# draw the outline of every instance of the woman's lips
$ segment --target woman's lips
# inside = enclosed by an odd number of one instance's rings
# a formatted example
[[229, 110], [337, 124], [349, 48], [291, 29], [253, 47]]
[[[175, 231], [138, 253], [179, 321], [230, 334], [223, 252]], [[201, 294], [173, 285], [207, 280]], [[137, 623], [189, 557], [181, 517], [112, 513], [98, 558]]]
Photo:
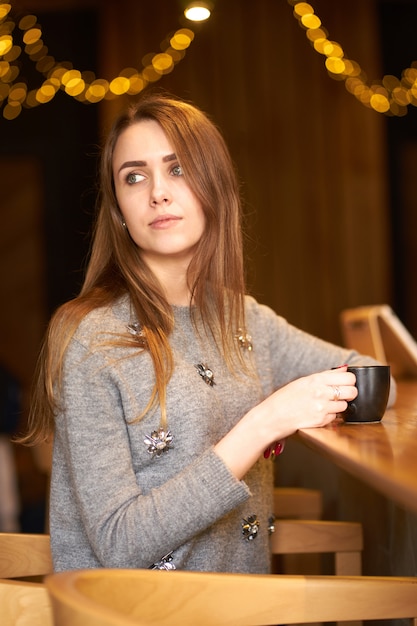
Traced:
[[152, 228], [157, 229], [163, 229], [168, 228], [183, 218], [173, 215], [167, 214], [165, 215], [161, 215], [156, 218], [149, 224]]

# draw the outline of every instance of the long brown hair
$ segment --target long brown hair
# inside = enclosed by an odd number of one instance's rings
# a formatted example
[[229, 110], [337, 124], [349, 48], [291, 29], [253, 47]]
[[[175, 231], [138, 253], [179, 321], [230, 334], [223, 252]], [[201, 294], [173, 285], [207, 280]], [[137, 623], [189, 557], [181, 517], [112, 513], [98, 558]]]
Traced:
[[[206, 328], [217, 341], [230, 369], [240, 358], [235, 336], [237, 329], [244, 328], [244, 280], [239, 187], [233, 163], [222, 135], [208, 116], [195, 106], [171, 96], [152, 94], [143, 97], [116, 120], [102, 149], [97, 217], [93, 237], [90, 257], [83, 286], [79, 296], [60, 307], [51, 319], [39, 359], [29, 419], [29, 432], [21, 441], [37, 443], [45, 439], [53, 430], [54, 416], [59, 409], [59, 399], [65, 351], [82, 318], [93, 309], [110, 303], [123, 294], [128, 294], [144, 333], [147, 348], [152, 358], [155, 372], [155, 389], [147, 409], [159, 400], [163, 420], [165, 413], [165, 391], [173, 366], [169, 337], [173, 327], [173, 313], [159, 282], [141, 258], [140, 250], [123, 227], [123, 220], [115, 195], [112, 163], [114, 150], [119, 136], [126, 128], [143, 120], [154, 120], [160, 125], [173, 146], [189, 186], [201, 203], [205, 216], [205, 229], [188, 269], [187, 277], [194, 305]], [[121, 338], [121, 343], [127, 343], [129, 338]]]

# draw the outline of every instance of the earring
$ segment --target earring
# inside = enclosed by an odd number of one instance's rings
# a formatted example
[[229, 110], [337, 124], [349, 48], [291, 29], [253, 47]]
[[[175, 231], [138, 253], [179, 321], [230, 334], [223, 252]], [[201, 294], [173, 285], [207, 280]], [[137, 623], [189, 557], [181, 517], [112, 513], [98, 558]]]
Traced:
[[125, 229], [127, 228], [126, 223], [123, 219], [121, 223], [121, 224], [124, 229]]

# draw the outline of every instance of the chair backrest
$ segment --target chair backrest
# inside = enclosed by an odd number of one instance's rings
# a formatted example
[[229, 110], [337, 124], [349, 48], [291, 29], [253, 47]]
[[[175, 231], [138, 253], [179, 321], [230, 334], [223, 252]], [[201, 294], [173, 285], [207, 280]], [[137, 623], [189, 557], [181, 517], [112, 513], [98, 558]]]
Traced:
[[273, 555], [302, 554], [313, 554], [334, 553], [334, 572], [338, 575], [360, 575], [361, 571], [363, 543], [363, 531], [361, 523], [317, 520], [283, 520], [277, 519], [274, 524], [275, 530], [271, 536], [271, 551]]
[[417, 578], [335, 577], [282, 576], [159, 571], [155, 570], [117, 570], [99, 569], [59, 573], [46, 578], [46, 585], [51, 598], [55, 626], [127, 626], [152, 624], [175, 626], [255, 626], [284, 623], [288, 624], [348, 620], [412, 619], [417, 626]]
[[50, 535], [42, 534], [16, 533], [0, 533], [0, 578], [17, 578], [37, 576], [41, 576], [52, 573], [53, 570], [50, 547]]
[[274, 487], [274, 513], [277, 518], [306, 519], [312, 520], [322, 518], [323, 500], [322, 494], [319, 490], [313, 489], [309, 489], [298, 487]]
[[382, 362], [390, 365], [392, 375], [396, 378], [417, 378], [417, 342], [398, 318], [390, 306], [384, 304], [367, 306], [343, 310], [340, 315], [341, 327], [343, 337], [346, 347], [355, 349], [362, 354], [367, 354]]
[[272, 563], [271, 561], [272, 572], [278, 574], [322, 574], [324, 562], [321, 555], [332, 553], [332, 560], [326, 556], [326, 571], [333, 565], [331, 572], [337, 575], [360, 575], [362, 571], [363, 534], [361, 524], [348, 522], [326, 521], [319, 521], [322, 515], [323, 501], [322, 493], [318, 490], [298, 487], [274, 487], [274, 497], [275, 531], [271, 539]]
[[[52, 626], [52, 612], [48, 593], [45, 586], [42, 582], [27, 582], [32, 577], [42, 577], [47, 574], [51, 574], [53, 570], [51, 556], [49, 535], [18, 533], [0, 533], [0, 626], [15, 626], [19, 625], [38, 626]], [[25, 581], [17, 580], [7, 580], [14, 578], [25, 578]]]
[[0, 579], [0, 622], [2, 626], [52, 626], [53, 624], [51, 605], [48, 593], [44, 584]]

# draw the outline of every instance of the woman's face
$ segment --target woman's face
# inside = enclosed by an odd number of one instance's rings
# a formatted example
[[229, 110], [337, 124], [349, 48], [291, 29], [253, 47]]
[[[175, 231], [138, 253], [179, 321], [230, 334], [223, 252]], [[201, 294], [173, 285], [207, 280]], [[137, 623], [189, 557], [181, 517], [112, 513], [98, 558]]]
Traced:
[[130, 235], [141, 251], [142, 259], [155, 271], [162, 262], [177, 260], [187, 266], [204, 231], [205, 225], [205, 218], [201, 204], [187, 183], [173, 148], [160, 125], [152, 120], [145, 120], [136, 123], [123, 131], [116, 143], [113, 156], [113, 174], [117, 201]]

